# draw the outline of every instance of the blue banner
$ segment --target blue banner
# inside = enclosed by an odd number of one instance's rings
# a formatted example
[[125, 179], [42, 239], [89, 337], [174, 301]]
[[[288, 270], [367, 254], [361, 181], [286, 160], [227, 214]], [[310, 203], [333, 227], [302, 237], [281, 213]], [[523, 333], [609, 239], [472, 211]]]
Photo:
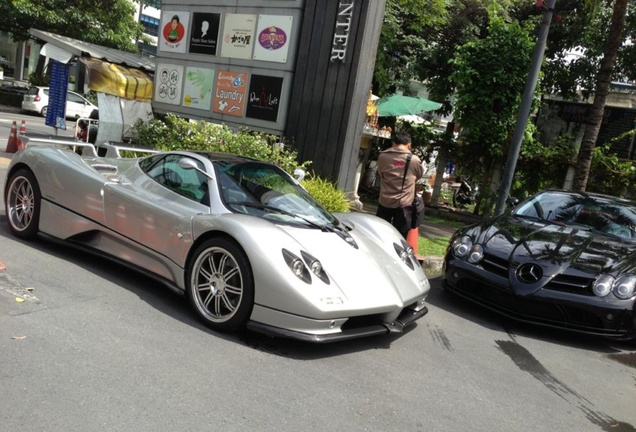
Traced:
[[49, 93], [48, 95], [49, 99], [45, 124], [58, 129], [66, 129], [66, 119], [65, 114], [67, 99], [69, 72], [69, 65], [51, 59], [49, 65], [50, 76]]

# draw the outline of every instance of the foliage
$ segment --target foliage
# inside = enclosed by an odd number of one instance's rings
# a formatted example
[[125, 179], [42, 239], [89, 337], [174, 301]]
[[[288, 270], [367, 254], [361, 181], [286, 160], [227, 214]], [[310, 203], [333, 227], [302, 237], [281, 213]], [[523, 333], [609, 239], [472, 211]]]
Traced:
[[201, 151], [211, 151], [237, 154], [271, 162], [289, 173], [293, 173], [296, 168], [306, 168], [311, 162], [298, 163], [296, 152], [276, 143], [274, 136], [246, 130], [235, 132], [225, 125], [219, 125], [203, 121], [191, 122], [170, 113], [164, 120], [152, 120], [148, 122], [138, 121], [135, 125], [135, 131], [139, 141], [147, 146], [166, 151], [182, 150]]
[[431, 239], [420, 236], [418, 239], [418, 250], [420, 255], [433, 256], [441, 256], [445, 255], [448, 245], [450, 241], [450, 237], [445, 237], [433, 238]]
[[[516, 119], [529, 69], [530, 59], [534, 45], [528, 30], [516, 23], [508, 23], [494, 14], [491, 19], [487, 37], [467, 43], [458, 49], [452, 61], [454, 69], [451, 79], [456, 88], [457, 94], [455, 117], [459, 122], [462, 129], [459, 139], [458, 150], [454, 157], [464, 170], [473, 176], [478, 174], [486, 161], [500, 160], [503, 155], [507, 154], [507, 146], [514, 130]], [[532, 131], [528, 130], [527, 136], [531, 136]]]
[[631, 187], [636, 181], [636, 168], [632, 161], [622, 161], [610, 150], [611, 144], [595, 147], [588, 185], [586, 190], [590, 192], [595, 192], [607, 194], [615, 196], [624, 197], [631, 195], [630, 198], [636, 198]]
[[411, 79], [417, 78], [416, 68], [430, 46], [431, 40], [429, 36], [432, 31], [441, 27], [446, 21], [448, 14], [443, 0], [388, 0], [386, 3], [384, 23], [381, 32], [374, 74], [374, 91], [380, 96], [390, 95], [398, 89], [407, 89]]
[[351, 204], [344, 192], [338, 189], [333, 183], [314, 174], [304, 178], [301, 184], [328, 212], [349, 212]]
[[29, 76], [29, 83], [34, 86], [49, 86], [50, 79], [50, 75], [48, 71], [45, 75], [40, 75], [35, 72], [32, 72]]
[[133, 41], [138, 40], [143, 31], [143, 27], [134, 20], [135, 5], [128, 0], [93, 1], [89, 0], [13, 0], [0, 2], [0, 31], [12, 33], [13, 39], [17, 41], [25, 41], [30, 37], [29, 29], [34, 28], [108, 47], [133, 52], [138, 51]]

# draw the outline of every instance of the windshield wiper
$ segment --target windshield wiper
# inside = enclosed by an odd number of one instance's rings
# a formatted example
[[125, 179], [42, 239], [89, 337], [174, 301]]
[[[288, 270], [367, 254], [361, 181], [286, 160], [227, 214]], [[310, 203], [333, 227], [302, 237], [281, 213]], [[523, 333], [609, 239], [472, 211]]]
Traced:
[[285, 215], [302, 220], [303, 221], [312, 227], [319, 229], [326, 232], [337, 232], [336, 227], [332, 224], [328, 224], [322, 225], [314, 222], [306, 218], [294, 213], [290, 212], [286, 210], [264, 204], [251, 202], [232, 202], [227, 204], [231, 206], [236, 205], [272, 211], [281, 214]]

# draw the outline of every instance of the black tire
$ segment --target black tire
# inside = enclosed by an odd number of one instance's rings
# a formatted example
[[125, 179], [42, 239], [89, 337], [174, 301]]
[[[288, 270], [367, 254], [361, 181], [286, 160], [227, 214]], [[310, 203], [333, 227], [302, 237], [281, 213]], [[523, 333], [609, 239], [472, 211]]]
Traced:
[[253, 309], [254, 297], [254, 279], [248, 259], [243, 251], [235, 242], [225, 238], [214, 238], [206, 241], [200, 245], [192, 256], [186, 276], [186, 291], [191, 304], [200, 319], [210, 328], [220, 331], [233, 331], [242, 328], [249, 318]]
[[46, 118], [47, 114], [48, 106], [44, 106], [46, 107], [43, 107], [41, 111], [41, 115]]
[[8, 183], [8, 187], [6, 188], [5, 205], [8, 224], [11, 231], [17, 237], [28, 240], [35, 239], [39, 230], [39, 223], [41, 204], [41, 194], [37, 181], [32, 172], [27, 169], [20, 169], [10, 176]]

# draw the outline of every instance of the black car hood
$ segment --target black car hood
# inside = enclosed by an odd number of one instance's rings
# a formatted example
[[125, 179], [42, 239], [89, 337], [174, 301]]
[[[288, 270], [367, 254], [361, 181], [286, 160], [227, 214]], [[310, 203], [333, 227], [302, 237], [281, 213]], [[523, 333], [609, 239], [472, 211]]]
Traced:
[[511, 268], [517, 268], [523, 264], [533, 262], [540, 264], [546, 274], [553, 274], [563, 273], [567, 268], [587, 274], [610, 273], [616, 274], [636, 270], [636, 240], [624, 239], [577, 225], [563, 225], [511, 216], [503, 216], [472, 227], [466, 233], [473, 237], [474, 242], [482, 245], [486, 254], [490, 254], [507, 260]]

